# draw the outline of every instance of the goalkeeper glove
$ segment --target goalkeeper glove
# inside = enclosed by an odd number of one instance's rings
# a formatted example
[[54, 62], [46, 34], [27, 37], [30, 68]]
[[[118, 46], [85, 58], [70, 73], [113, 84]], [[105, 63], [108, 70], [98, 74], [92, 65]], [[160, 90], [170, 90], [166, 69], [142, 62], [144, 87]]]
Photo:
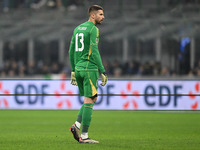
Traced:
[[75, 72], [71, 72], [71, 83], [72, 85], [76, 85], [77, 87], [77, 82], [75, 76]]
[[101, 82], [102, 80], [101, 86], [105, 86], [108, 80], [108, 78], [105, 72], [101, 74]]

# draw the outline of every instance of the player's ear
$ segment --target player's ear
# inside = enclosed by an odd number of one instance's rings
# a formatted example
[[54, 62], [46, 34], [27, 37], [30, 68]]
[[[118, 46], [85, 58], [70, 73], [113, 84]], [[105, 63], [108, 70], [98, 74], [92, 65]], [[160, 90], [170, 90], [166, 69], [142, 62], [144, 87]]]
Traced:
[[95, 16], [95, 13], [91, 13], [91, 16], [94, 20]]

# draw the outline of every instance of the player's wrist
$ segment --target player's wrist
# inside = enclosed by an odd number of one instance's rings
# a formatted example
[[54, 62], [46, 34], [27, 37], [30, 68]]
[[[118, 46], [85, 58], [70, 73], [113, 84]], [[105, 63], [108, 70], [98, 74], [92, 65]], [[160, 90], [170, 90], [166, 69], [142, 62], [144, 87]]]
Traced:
[[107, 76], [106, 72], [101, 73], [106, 76]]

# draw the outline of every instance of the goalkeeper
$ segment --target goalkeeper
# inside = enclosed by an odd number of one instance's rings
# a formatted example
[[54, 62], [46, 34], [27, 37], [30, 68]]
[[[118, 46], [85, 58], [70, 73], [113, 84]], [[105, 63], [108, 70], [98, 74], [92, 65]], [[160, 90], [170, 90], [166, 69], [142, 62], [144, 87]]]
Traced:
[[[78, 85], [79, 90], [81, 96], [84, 96], [84, 103], [80, 109], [78, 115], [77, 119], [70, 129], [75, 139], [80, 143], [99, 143], [98, 141], [90, 139], [88, 136], [88, 130], [90, 125], [93, 107], [97, 99], [97, 91], [98, 85], [99, 71], [100, 69], [102, 81], [101, 85], [104, 86], [106, 85], [108, 79], [103, 66], [99, 52], [98, 48], [99, 36], [99, 30], [96, 26], [97, 24], [101, 24], [104, 19], [104, 15], [102, 7], [98, 5], [94, 5], [89, 8], [89, 19], [86, 23], [81, 24], [74, 29], [69, 50], [69, 56], [71, 67], [72, 72], [71, 73], [71, 85]], [[82, 123], [82, 132], [80, 135], [80, 129]]]

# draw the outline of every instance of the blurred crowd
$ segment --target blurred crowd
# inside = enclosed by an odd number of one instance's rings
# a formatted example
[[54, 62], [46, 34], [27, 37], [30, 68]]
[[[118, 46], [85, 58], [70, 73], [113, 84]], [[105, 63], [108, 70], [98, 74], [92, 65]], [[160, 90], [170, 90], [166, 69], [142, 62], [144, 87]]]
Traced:
[[[160, 62], [151, 61], [144, 63], [138, 62], [133, 60], [123, 63], [119, 60], [107, 61], [105, 59], [104, 64], [108, 76], [117, 77], [130, 76], [128, 77], [137, 76], [177, 76], [181, 75], [196, 76], [200, 76], [200, 61], [193, 66], [195, 68], [183, 70], [187, 68], [184, 63], [181, 67], [181, 64], [179, 67], [175, 66], [180, 70], [172, 70], [165, 66], [162, 66]], [[44, 61], [30, 62], [25, 62], [21, 60], [17, 61], [11, 59], [3, 58], [8, 60], [5, 60], [0, 66], [0, 77], [4, 78], [5, 77], [21, 77], [39, 75], [61, 74], [65, 74], [66, 77], [70, 77], [70, 73], [71, 71], [69, 65], [60, 64], [54, 60], [51, 64], [42, 62]], [[60, 9], [65, 8], [69, 10], [76, 10], [78, 6], [83, 5], [84, 2], [93, 0], [0, 0], [0, 11], [7, 12], [13, 9], [29, 8], [35, 10], [42, 8], [48, 8], [53, 9], [57, 8]], [[194, 3], [197, 0], [168, 0], [169, 5], [175, 5], [180, 2], [184, 2], [186, 4]], [[5, 48], [8, 53], [11, 51]]]
[[82, 4], [82, 1], [80, 0], [0, 0], [0, 5], [2, 8], [3, 12], [9, 12], [10, 9], [25, 8], [39, 9], [43, 7], [52, 8], [63, 8], [65, 7], [71, 9], [76, 9], [77, 6]]
[[[125, 63], [121, 63], [117, 60], [115, 60], [111, 62], [109, 61], [104, 61], [104, 63], [105, 69], [109, 77], [121, 77], [148, 76], [157, 76], [166, 77], [182, 75], [193, 76], [200, 76], [200, 61], [196, 64], [194, 69], [190, 70], [187, 74], [180, 74], [180, 71], [170, 70], [167, 67], [163, 66], [158, 62], [151, 61], [143, 64], [140, 63], [135, 61], [130, 61]], [[45, 75], [60, 74], [64, 74], [65, 77], [70, 77], [71, 70], [70, 67], [65, 65], [54, 62], [50, 64], [46, 64], [41, 61], [40, 61], [36, 63], [34, 62], [30, 62], [26, 65], [21, 61], [5, 61], [0, 67], [0, 76], [1, 78], [8, 77], [25, 77], [37, 75]]]
[[164, 77], [171, 76], [177, 76], [182, 75], [191, 76], [200, 76], [200, 60], [196, 65], [195, 63], [195, 67], [185, 74], [181, 72], [183, 71], [181, 70], [171, 70], [167, 67], [166, 66], [162, 66], [160, 62], [150, 61], [143, 64], [139, 62], [133, 60], [122, 64], [118, 61], [116, 60], [112, 62], [107, 61], [103, 63], [105, 64], [104, 65], [106, 70], [108, 74], [114, 77], [129, 76], [160, 76]]
[[23, 77], [27, 76], [44, 75], [56, 74], [60, 74], [63, 72], [67, 75], [71, 74], [70, 73], [70, 68], [67, 68], [60, 64], [56, 62], [54, 62], [50, 64], [42, 63], [44, 62], [40, 61], [36, 63], [32, 61], [27, 64], [27, 65], [25, 64], [21, 61], [13, 61], [15, 60], [9, 61], [7, 60], [1, 65], [0, 70], [0, 77], [4, 78], [5, 77]]
[[[72, 10], [76, 9], [78, 7], [76, 6], [82, 5], [87, 2], [91, 1], [93, 0], [0, 0], [0, 5], [3, 11], [4, 12], [8, 12], [10, 9], [25, 8], [39, 9], [43, 7], [54, 8], [66, 8]], [[168, 0], [168, 4], [169, 6], [173, 6], [179, 4], [186, 4], [184, 5], [191, 4], [196, 4], [197, 2], [200, 3], [200, 1], [192, 0]]]

